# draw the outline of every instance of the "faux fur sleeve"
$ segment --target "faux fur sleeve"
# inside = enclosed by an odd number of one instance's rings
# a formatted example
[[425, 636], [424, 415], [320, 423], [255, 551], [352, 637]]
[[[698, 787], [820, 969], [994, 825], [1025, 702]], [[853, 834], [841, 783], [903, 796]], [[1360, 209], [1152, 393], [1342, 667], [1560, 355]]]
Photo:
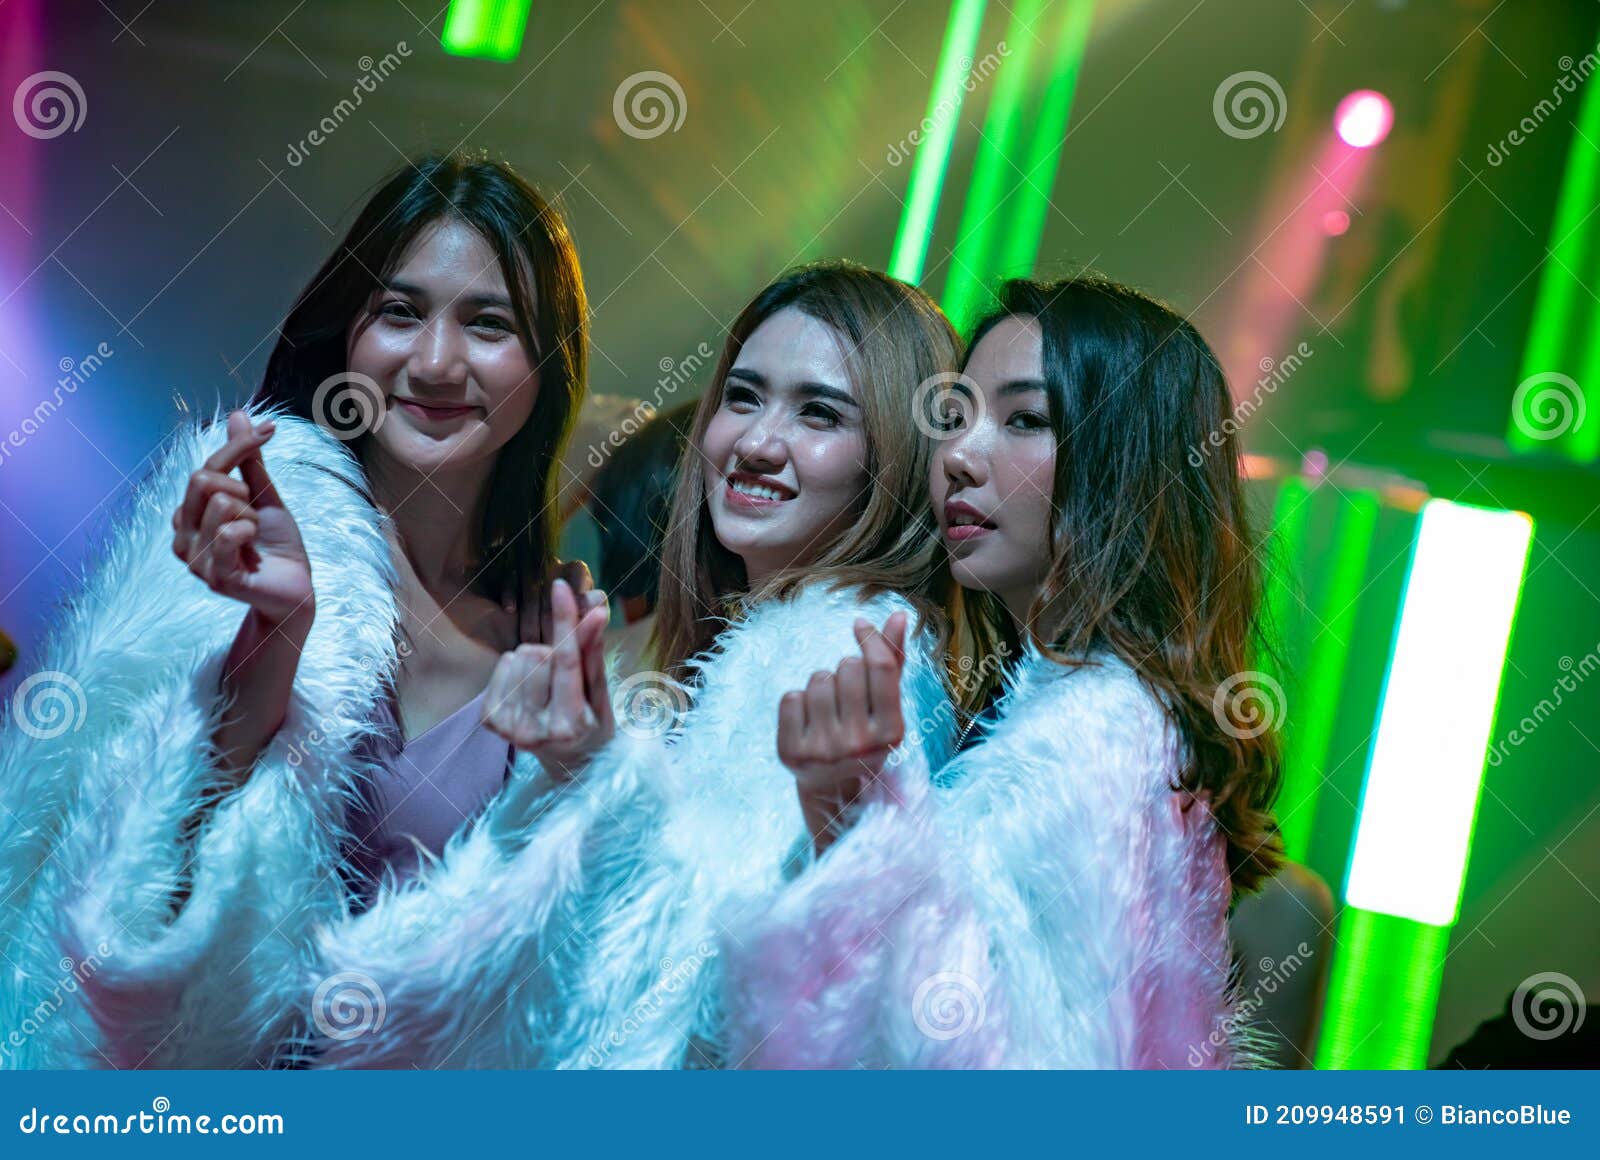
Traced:
[[[881, 624], [892, 610], [848, 593], [813, 593], [761, 607], [723, 633], [689, 694], [653, 673], [655, 699], [681, 697], [682, 727], [664, 735], [634, 718], [574, 785], [552, 790], [519, 774], [519, 784], [409, 888], [383, 896], [369, 913], [324, 932], [319, 971], [324, 978], [358, 975], [383, 998], [384, 1022], [369, 1035], [328, 1034], [315, 1048], [318, 1066], [640, 1068], [715, 1066], [726, 1057], [722, 1046], [720, 938], [739, 929], [750, 899], [778, 886], [810, 849], [791, 776], [776, 759], [777, 699], [854, 650], [853, 620], [862, 614]], [[917, 680], [909, 684], [908, 715], [926, 724], [913, 761], [926, 771], [925, 749], [944, 759], [952, 730], [934, 702], [943, 696], [929, 640], [919, 637]], [[633, 716], [619, 704], [619, 722]]]
[[[216, 809], [185, 868], [179, 831], [211, 780], [210, 738], [221, 710], [220, 670], [244, 607], [207, 591], [172, 554], [172, 517], [193, 470], [224, 441], [222, 425], [182, 429], [139, 489], [47, 641], [31, 693], [49, 690], [66, 713], [42, 725], [25, 698], [16, 702], [0, 743], [0, 949], [7, 970], [0, 980], [0, 1021], [11, 1026], [46, 1002], [54, 1013], [8, 1062], [22, 1066], [248, 1066], [270, 1062], [301, 1016], [287, 983], [298, 981], [308, 922], [342, 904], [336, 868], [350, 745], [361, 732], [379, 677], [393, 661], [393, 607], [387, 552], [375, 510], [360, 496], [360, 470], [343, 446], [305, 422], [282, 416], [264, 459], [307, 542], [319, 612], [302, 660], [286, 721], [242, 788]], [[193, 874], [190, 898], [174, 920], [170, 899], [186, 870]]]
[[1220, 836], [1203, 804], [1183, 801], [1170, 787], [1178, 769], [1177, 749], [1158, 705], [1126, 668], [1111, 662], [1070, 672], [1034, 655], [1004, 703], [1000, 723], [940, 776], [943, 788], [865, 818], [778, 899], [731, 972], [731, 1024], [747, 1065], [1131, 1068], [1230, 1066], [1235, 1058], [1228, 1003], [1227, 882]]

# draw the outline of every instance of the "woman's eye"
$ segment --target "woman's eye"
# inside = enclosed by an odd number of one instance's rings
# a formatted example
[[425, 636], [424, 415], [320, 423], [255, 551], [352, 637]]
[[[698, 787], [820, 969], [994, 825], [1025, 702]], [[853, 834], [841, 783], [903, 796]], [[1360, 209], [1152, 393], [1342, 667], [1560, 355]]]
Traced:
[[1019, 411], [1008, 418], [1007, 425], [1017, 429], [1030, 431], [1048, 429], [1049, 422], [1047, 417], [1036, 412], [1028, 411]]
[[755, 392], [748, 387], [729, 383], [724, 389], [723, 396], [724, 405], [734, 409], [749, 408], [756, 406], [759, 400]]
[[410, 320], [417, 317], [416, 311], [410, 304], [401, 300], [391, 300], [382, 304], [377, 312], [384, 317]]
[[812, 420], [828, 429], [832, 429], [840, 424], [841, 418], [839, 413], [833, 409], [822, 404], [812, 403], [806, 405], [801, 412], [802, 417]]
[[488, 315], [481, 315], [474, 319], [471, 325], [481, 329], [487, 329], [502, 333], [511, 333], [512, 327], [508, 321], [498, 316]]

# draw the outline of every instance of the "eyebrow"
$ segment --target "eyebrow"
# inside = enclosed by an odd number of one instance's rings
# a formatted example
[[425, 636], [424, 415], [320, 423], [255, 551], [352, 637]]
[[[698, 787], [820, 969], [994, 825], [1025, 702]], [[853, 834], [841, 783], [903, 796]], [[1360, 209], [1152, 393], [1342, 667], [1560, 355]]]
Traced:
[[[503, 296], [494, 294], [463, 295], [457, 300], [475, 307], [497, 307], [509, 310], [513, 307], [511, 302]], [[420, 298], [426, 298], [427, 294], [424, 288], [413, 283], [395, 280], [383, 283], [383, 289]]]
[[1043, 380], [1027, 379], [1011, 380], [998, 385], [997, 392], [1002, 397], [1008, 397], [1035, 392], [1047, 392], [1046, 384]]
[[[803, 398], [820, 398], [859, 409], [859, 403], [848, 392], [827, 384], [808, 380], [795, 383], [789, 389]], [[763, 388], [770, 387], [768, 379], [759, 372], [749, 368], [734, 367], [728, 373], [728, 378], [741, 380]]]

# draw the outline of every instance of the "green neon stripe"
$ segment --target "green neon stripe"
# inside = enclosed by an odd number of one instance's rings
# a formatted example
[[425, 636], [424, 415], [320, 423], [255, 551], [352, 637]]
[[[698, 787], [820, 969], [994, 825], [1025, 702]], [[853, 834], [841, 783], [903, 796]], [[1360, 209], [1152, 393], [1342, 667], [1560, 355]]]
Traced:
[[1018, 155], [1032, 57], [1037, 38], [1033, 28], [1043, 10], [1045, 0], [1016, 0], [1005, 38], [1009, 53], [994, 82], [946, 280], [942, 305], [954, 324], [964, 333], [982, 307], [994, 269], [996, 238], [1007, 223], [1002, 205], [1018, 177], [1013, 158]]
[[1061, 6], [1059, 27], [1045, 38], [1055, 47], [1052, 55], [1054, 65], [1045, 95], [1036, 112], [1034, 131], [1020, 174], [1012, 173], [1013, 182], [1025, 182], [1013, 193], [1010, 225], [1001, 232], [996, 261], [996, 272], [1005, 277], [1024, 277], [1033, 273], [1049, 211], [1077, 81], [1081, 71], [1094, 11], [1093, 0], [1071, 0]]
[[442, 48], [452, 55], [504, 61], [514, 60], [520, 51], [532, 0], [452, 0], [441, 37]]
[[1358, 491], [1341, 497], [1330, 575], [1321, 602], [1298, 699], [1300, 712], [1290, 714], [1287, 733], [1283, 784], [1276, 812], [1289, 859], [1304, 862], [1308, 854], [1318, 798], [1327, 772], [1329, 746], [1338, 713], [1351, 636], [1381, 504], [1374, 492]]
[[1589, 77], [1569, 153], [1532, 322], [1522, 364], [1522, 380], [1556, 371], [1575, 378], [1581, 391], [1588, 391], [1583, 421], [1575, 423], [1555, 438], [1543, 439], [1530, 435], [1560, 428], [1530, 413], [1529, 398], [1524, 398], [1521, 415], [1513, 413], [1507, 432], [1508, 445], [1519, 451], [1561, 454], [1582, 463], [1600, 458], [1600, 416], [1594, 413], [1600, 394], [1593, 386], [1600, 371], [1600, 305], [1595, 305], [1585, 283], [1600, 273], [1600, 215], [1591, 216], [1600, 192], [1600, 85]]
[[1261, 658], [1259, 667], [1270, 672], [1281, 684], [1292, 666], [1289, 662], [1291, 626], [1300, 623], [1300, 590], [1310, 509], [1310, 489], [1304, 477], [1286, 477], [1279, 486], [1272, 517], [1271, 546], [1264, 591], [1265, 629], [1271, 636], [1269, 653]]
[[887, 272], [911, 284], [921, 280], [962, 105], [986, 5], [986, 0], [953, 0], [924, 121], [933, 128], [916, 147], [905, 201]]
[[1450, 928], [1435, 926], [1346, 906], [1340, 920], [1316, 1063], [1320, 1069], [1420, 1069], [1426, 1066]]

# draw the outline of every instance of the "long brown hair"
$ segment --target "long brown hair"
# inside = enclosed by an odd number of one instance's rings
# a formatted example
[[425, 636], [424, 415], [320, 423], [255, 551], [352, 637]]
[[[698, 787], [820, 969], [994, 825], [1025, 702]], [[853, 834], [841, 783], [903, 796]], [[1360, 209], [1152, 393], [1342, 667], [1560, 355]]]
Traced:
[[[710, 386], [700, 400], [690, 428], [663, 547], [655, 647], [658, 666], [678, 680], [689, 677], [688, 660], [706, 651], [739, 604], [790, 595], [806, 583], [858, 586], [870, 594], [893, 590], [910, 599], [929, 626], [943, 623], [938, 604], [948, 585], [928, 491], [933, 437], [912, 415], [923, 385], [953, 372], [959, 358], [959, 338], [939, 308], [921, 291], [887, 275], [845, 261], [825, 261], [793, 269], [763, 290], [740, 314], [731, 327]], [[779, 571], [751, 593], [743, 561], [717, 541], [705, 499], [707, 465], [699, 449], [743, 344], [765, 320], [792, 306], [836, 331], [844, 350], [846, 368], [864, 417], [869, 485], [854, 524], [802, 567]]]
[[[1205, 797], [1228, 842], [1228, 864], [1236, 890], [1253, 891], [1279, 867], [1282, 844], [1270, 811], [1280, 780], [1280, 740], [1235, 699], [1223, 705], [1218, 693], [1257, 667], [1261, 638], [1260, 566], [1240, 479], [1231, 398], [1218, 360], [1193, 325], [1170, 308], [1133, 289], [1090, 275], [1049, 283], [1015, 279], [1001, 286], [998, 308], [977, 325], [969, 352], [996, 322], [1018, 316], [1036, 320], [1042, 333], [1044, 376], [1057, 449], [1053, 482], [1051, 566], [1027, 618], [1029, 636], [1041, 651], [1067, 666], [1091, 663], [1092, 653], [1109, 652], [1129, 665], [1162, 705], [1187, 746], [1180, 787]], [[1017, 640], [1013, 623], [990, 594], [965, 593], [980, 643]], [[1217, 431], [1222, 441], [1197, 454]]]
[[367, 309], [370, 297], [395, 270], [414, 241], [431, 225], [454, 218], [473, 228], [494, 251], [509, 292], [519, 336], [539, 376], [538, 395], [530, 417], [500, 451], [493, 469], [477, 541], [479, 592], [493, 599], [534, 600], [554, 564], [559, 526], [555, 464], [575, 422], [587, 386], [588, 310], [575, 244], [561, 213], [505, 163], [462, 152], [416, 158], [404, 164], [367, 202], [342, 241], [300, 295], [282, 327], [255, 402], [285, 406], [288, 412], [333, 428], [363, 459], [369, 434], [338, 430], [337, 419], [361, 410], [316, 398], [319, 386], [347, 370], [346, 338], [353, 322]]

